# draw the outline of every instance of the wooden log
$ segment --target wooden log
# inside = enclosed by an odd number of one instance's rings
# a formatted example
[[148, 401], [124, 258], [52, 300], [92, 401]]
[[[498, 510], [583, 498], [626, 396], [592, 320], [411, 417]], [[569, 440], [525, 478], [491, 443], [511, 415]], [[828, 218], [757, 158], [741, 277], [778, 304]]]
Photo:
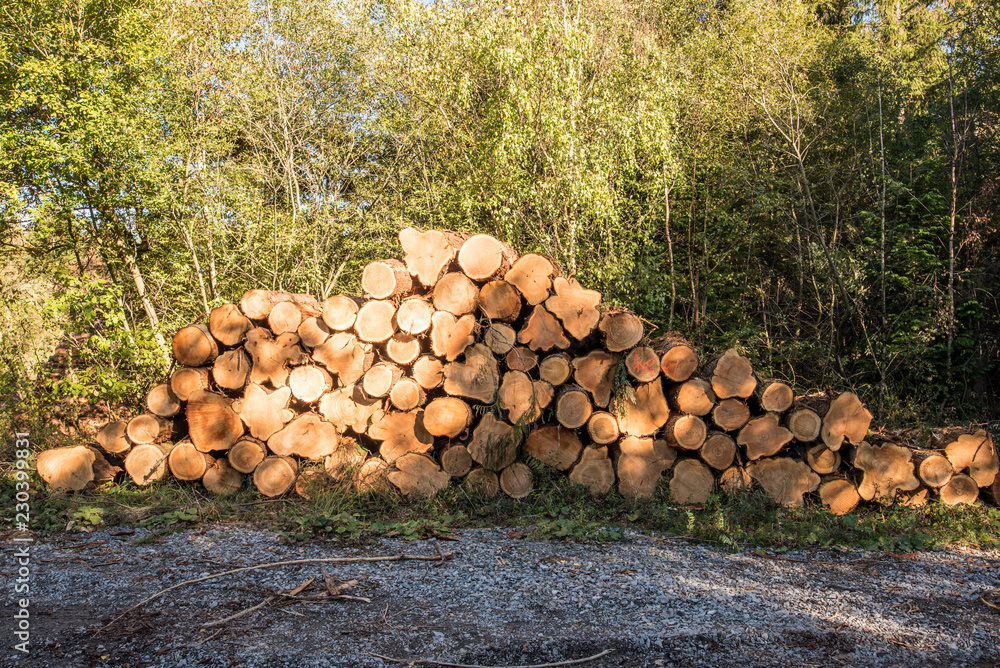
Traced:
[[504, 280], [515, 287], [520, 293], [528, 304], [534, 306], [542, 303], [549, 297], [552, 287], [553, 279], [559, 275], [559, 271], [555, 264], [545, 256], [534, 253], [529, 253], [518, 258], [511, 268], [504, 276]]
[[963, 504], [973, 504], [978, 500], [979, 494], [979, 487], [976, 481], [970, 476], [962, 474], [958, 474], [953, 476], [949, 482], [939, 490], [940, 499], [945, 503], [951, 506]]
[[93, 450], [83, 445], [60, 447], [45, 450], [36, 454], [35, 469], [38, 474], [52, 490], [78, 491], [88, 486], [95, 479], [94, 466], [97, 456]]
[[739, 465], [726, 468], [719, 476], [719, 487], [731, 496], [749, 491], [752, 487], [753, 481], [746, 469]]
[[296, 480], [294, 487], [295, 494], [307, 500], [311, 500], [317, 496], [323, 489], [326, 485], [329, 479], [323, 470], [315, 467], [307, 469], [301, 471]]
[[845, 479], [835, 478], [823, 482], [818, 489], [819, 496], [823, 504], [827, 506], [833, 515], [842, 516], [850, 512], [857, 506], [861, 499], [856, 486], [853, 482]]
[[146, 405], [149, 412], [155, 415], [165, 418], [171, 418], [175, 416], [180, 412], [181, 406], [181, 401], [172, 390], [169, 383], [160, 383], [153, 387], [146, 395]]
[[322, 344], [332, 336], [333, 331], [325, 322], [321, 317], [310, 317], [303, 319], [296, 332], [300, 339], [301, 344], [311, 349]]
[[665, 377], [674, 382], [683, 382], [688, 380], [697, 369], [699, 364], [698, 356], [693, 345], [678, 332], [668, 332], [657, 339], [654, 345], [655, 350], [659, 356], [660, 369]]
[[626, 355], [625, 364], [628, 374], [633, 378], [640, 382], [649, 382], [656, 379], [660, 375], [659, 358], [655, 351], [650, 346], [639, 346], [634, 348]]
[[729, 398], [718, 402], [712, 410], [712, 420], [719, 429], [726, 431], [735, 431], [742, 428], [749, 422], [750, 416], [750, 412], [749, 408], [744, 400], [736, 398]]
[[513, 427], [504, 421], [496, 419], [489, 411], [483, 417], [473, 431], [473, 435], [467, 447], [469, 453], [473, 460], [484, 468], [495, 471], [501, 471], [516, 460], [519, 448], [519, 444], [515, 436]]
[[672, 385], [667, 395], [671, 407], [680, 412], [700, 416], [708, 415], [714, 408], [716, 401], [716, 397], [709, 381], [697, 378], [684, 381], [677, 385]]
[[325, 324], [334, 332], [342, 332], [351, 329], [354, 325], [362, 302], [354, 297], [343, 295], [336, 295], [328, 298], [322, 303], [322, 318]]
[[444, 311], [458, 317], [474, 313], [478, 306], [479, 290], [475, 283], [462, 273], [453, 272], [447, 274], [439, 280], [434, 289], [432, 296], [433, 307], [438, 311]]
[[822, 418], [817, 412], [810, 408], [803, 407], [794, 409], [787, 415], [785, 423], [787, 428], [792, 434], [794, 439], [800, 442], [807, 443], [815, 440], [819, 437], [822, 426]]
[[575, 358], [572, 363], [574, 371], [574, 379], [578, 385], [589, 391], [595, 405], [604, 408], [609, 405], [613, 388], [615, 372], [620, 356], [616, 354], [610, 354], [601, 350], [594, 350], [584, 356]]
[[283, 495], [293, 489], [298, 473], [298, 465], [294, 458], [287, 456], [268, 456], [256, 468], [253, 473], [252, 479], [255, 486], [262, 495], [272, 498]]
[[258, 383], [250, 383], [247, 387], [242, 398], [235, 400], [232, 404], [231, 408], [242, 420], [249, 430], [250, 435], [265, 442], [275, 433], [279, 431], [294, 418], [296, 414], [288, 406], [292, 391], [288, 386], [269, 392]]
[[275, 454], [281, 456], [295, 456], [315, 461], [325, 458], [337, 449], [339, 442], [338, 432], [333, 424], [322, 419], [319, 415], [308, 413], [298, 416], [266, 440], [268, 449]]
[[238, 441], [231, 447], [227, 453], [227, 459], [232, 468], [239, 473], [251, 474], [260, 463], [266, 458], [268, 453], [264, 444], [256, 439], [245, 437]]
[[397, 409], [404, 412], [416, 409], [424, 404], [426, 400], [426, 393], [414, 379], [410, 378], [402, 378], [395, 383], [389, 393], [389, 402]]
[[472, 458], [465, 445], [457, 444], [450, 447], [443, 452], [441, 456], [442, 469], [452, 477], [463, 477], [471, 471], [473, 463]]
[[374, 353], [371, 345], [363, 342], [353, 335], [345, 332], [338, 332], [324, 343], [314, 349], [312, 356], [314, 360], [324, 365], [330, 373], [336, 375], [341, 385], [351, 385], [360, 380], [372, 365], [374, 360]]
[[353, 328], [360, 341], [371, 343], [379, 343], [387, 341], [395, 332], [395, 307], [392, 302], [377, 300], [373, 300], [365, 303], [358, 311]]
[[822, 476], [834, 473], [839, 469], [842, 459], [840, 452], [832, 451], [827, 448], [824, 444], [818, 444], [808, 449], [806, 456], [806, 460], [811, 469]]
[[512, 266], [517, 259], [517, 253], [508, 245], [487, 234], [477, 234], [464, 241], [457, 255], [458, 264], [466, 275], [470, 278], [477, 281], [487, 281], [493, 278], [502, 277]]
[[747, 468], [750, 475], [776, 503], [786, 507], [800, 507], [804, 505], [804, 494], [816, 491], [820, 483], [820, 478], [806, 463], [785, 457], [763, 459], [751, 463]]
[[899, 492], [896, 501], [905, 507], [922, 507], [931, 501], [930, 490], [924, 486], [920, 486], [916, 490]]
[[884, 505], [892, 504], [898, 491], [907, 491], [914, 490], [921, 484], [915, 475], [911, 451], [905, 447], [888, 443], [874, 447], [865, 441], [857, 448], [852, 466], [864, 472], [864, 477], [858, 488], [859, 495], [865, 500], [875, 500]]
[[720, 471], [725, 471], [733, 465], [737, 449], [734, 439], [727, 434], [720, 432], [710, 432], [698, 452], [701, 459], [711, 468]]
[[501, 473], [499, 477], [499, 483], [502, 490], [510, 497], [516, 499], [520, 499], [529, 495], [533, 488], [533, 475], [529, 467], [522, 463], [518, 462], [505, 468]]
[[680, 450], [697, 450], [701, 448], [707, 437], [707, 428], [704, 421], [700, 417], [692, 415], [672, 415], [667, 421], [664, 427], [664, 434], [668, 444]]
[[258, 289], [252, 289], [243, 294], [240, 303], [240, 309], [244, 315], [253, 320], [263, 320], [267, 319], [274, 307], [279, 304], [285, 303], [292, 304], [303, 316], [319, 316], [322, 312], [322, 306], [316, 299], [309, 295], [291, 293], [283, 291], [274, 291]]
[[457, 317], [446, 311], [440, 310], [433, 313], [430, 341], [433, 354], [450, 362], [455, 360], [465, 352], [475, 341], [473, 333], [476, 327], [476, 319], [470, 314]]
[[412, 277], [404, 263], [396, 259], [387, 259], [372, 262], [366, 265], [362, 272], [361, 285], [365, 294], [376, 300], [392, 299], [409, 294], [413, 288], [413, 282]]
[[236, 348], [221, 354], [215, 360], [212, 370], [212, 377], [215, 383], [219, 388], [233, 391], [242, 389], [246, 384], [251, 372], [251, 364], [250, 359], [242, 348]]
[[670, 469], [677, 460], [677, 451], [662, 440], [629, 436], [622, 439], [619, 445], [619, 452], [615, 466], [617, 474], [619, 492], [624, 496], [633, 498], [648, 499], [655, 493], [656, 487], [664, 472]]
[[791, 388], [786, 384], [780, 381], [769, 381], [764, 385], [764, 389], [760, 394], [760, 405], [766, 411], [770, 412], [781, 413], [789, 409], [792, 405], [794, 398], [794, 394]]
[[359, 445], [355, 439], [345, 437], [340, 439], [337, 449], [324, 460], [324, 470], [329, 478], [338, 483], [352, 481], [366, 459], [366, 453]]
[[607, 445], [616, 442], [620, 435], [617, 418], [613, 414], [603, 411], [596, 411], [590, 417], [587, 423], [587, 430], [590, 437], [593, 442], [599, 445]]
[[604, 311], [601, 315], [598, 327], [604, 338], [604, 348], [611, 352], [620, 352], [628, 350], [639, 344], [644, 334], [644, 328], [640, 318], [627, 309], [617, 307]]
[[241, 343], [252, 325], [250, 321], [239, 309], [235, 304], [227, 303], [212, 310], [209, 319], [209, 330], [212, 337], [221, 344], [225, 346], [235, 346]]
[[579, 342], [585, 339], [595, 330], [601, 318], [601, 314], [598, 308], [601, 301], [601, 295], [599, 291], [583, 288], [575, 278], [568, 279], [561, 277], [556, 277], [553, 282], [554, 295], [545, 300], [545, 308], [560, 320], [566, 332]]
[[387, 396], [395, 383], [402, 377], [402, 370], [396, 365], [382, 362], [374, 365], [366, 372], [361, 381], [361, 387], [367, 396], [373, 398], [381, 398]]
[[232, 402], [226, 397], [207, 391], [196, 391], [189, 399], [186, 411], [190, 439], [201, 452], [225, 451], [244, 434], [244, 426], [240, 418], [232, 409]]
[[[555, 388], [565, 383], [569, 380], [573, 372], [572, 359], [567, 353], [554, 353], [547, 356], [537, 364], [539, 372], [539, 378], [549, 383]], [[537, 355], [524, 348], [514, 349], [525, 352], [537, 361]], [[518, 370], [531, 371], [535, 366], [531, 366], [530, 368], [520, 369]], [[508, 356], [508, 365], [510, 368], [509, 354]]]
[[127, 474], [138, 486], [146, 486], [169, 475], [167, 459], [169, 447], [162, 443], [149, 443], [135, 446], [125, 458], [124, 465]]
[[[295, 333], [303, 321], [303, 313], [295, 303], [291, 302], [282, 302], [274, 305], [267, 317], [268, 328], [276, 335], [280, 335], [286, 333]], [[305, 316], [308, 317], [314, 317], [318, 314]], [[311, 315], [314, 312], [308, 311]]]
[[178, 330], [172, 340], [172, 351], [175, 359], [181, 366], [198, 367], [211, 363], [219, 354], [218, 344], [205, 325], [198, 324], [184, 327]]
[[217, 459], [203, 476], [202, 483], [210, 494], [218, 496], [234, 494], [239, 491], [242, 486], [242, 476], [239, 472], [232, 468], [226, 459]]
[[512, 326], [505, 323], [495, 322], [485, 329], [482, 337], [482, 341], [496, 356], [504, 356], [512, 350], [516, 342], [516, 333]]
[[917, 467], [917, 474], [922, 483], [929, 487], [937, 489], [947, 484], [954, 474], [954, 468], [951, 462], [948, 458], [941, 454], [934, 452], [920, 457], [919, 463]]
[[444, 365], [441, 360], [431, 356], [421, 356], [414, 362], [412, 370], [412, 375], [414, 379], [420, 386], [426, 390], [432, 390], [441, 386], [444, 381], [444, 376], [443, 371]]
[[86, 445], [86, 447], [91, 450], [95, 457], [93, 465], [93, 470], [94, 478], [91, 486], [97, 486], [111, 482], [115, 482], [123, 471], [122, 467], [111, 464], [101, 451], [90, 445]]
[[443, 372], [445, 379], [443, 385], [445, 392], [451, 396], [462, 397], [489, 404], [494, 402], [499, 387], [499, 371], [497, 362], [488, 348], [480, 344], [475, 344], [466, 349], [464, 362], [452, 362], [446, 365]]
[[598, 496], [603, 496], [610, 490], [615, 481], [615, 474], [613, 465], [606, 446], [584, 448], [580, 459], [572, 468], [568, 477], [573, 482], [587, 487], [591, 495]]
[[433, 399], [424, 409], [423, 422], [425, 428], [431, 435], [440, 437], [453, 438], [459, 437], [470, 425], [472, 421], [472, 412], [468, 404], [459, 398], [447, 396]]
[[457, 249], [462, 245], [463, 237], [447, 231], [434, 230], [424, 231], [409, 226], [399, 232], [399, 241], [404, 253], [403, 259], [409, 272], [426, 288], [434, 287], [440, 278], [448, 269], [454, 261]]
[[665, 425], [670, 416], [670, 412], [663, 391], [661, 381], [658, 379], [652, 382], [639, 385], [635, 390], [635, 398], [626, 396], [623, 402], [623, 412], [616, 411], [619, 421], [619, 428], [623, 435], [640, 436], [649, 436]]
[[374, 457], [363, 462], [355, 474], [352, 482], [356, 490], [363, 493], [376, 494], [388, 492], [391, 488], [387, 478], [390, 467], [385, 461], [378, 457]]
[[565, 428], [560, 425], [547, 425], [533, 430], [528, 434], [524, 448], [526, 454], [561, 471], [569, 470], [578, 460], [583, 449], [582, 443], [574, 430]]
[[788, 443], [792, 440], [791, 432], [781, 426], [777, 414], [769, 413], [761, 417], [751, 420], [739, 431], [737, 439], [738, 445], [745, 446], [748, 460], [754, 460], [775, 455]]
[[[539, 366], [538, 355], [525, 346], [516, 346], [509, 351], [505, 358], [505, 362], [508, 369], [514, 371], [519, 371], [530, 372]], [[567, 354], [566, 358], [569, 359]]]
[[408, 366], [417, 360], [421, 353], [421, 340], [413, 336], [402, 333], [396, 333], [385, 345], [386, 357], [397, 364], [404, 366]]
[[209, 388], [210, 373], [209, 369], [202, 367], [179, 367], [172, 372], [170, 379], [170, 388], [180, 401], [187, 401], [191, 394], [199, 390], [205, 390]]
[[518, 343], [525, 345], [533, 351], [548, 351], [554, 348], [565, 349], [569, 347], [570, 342], [558, 320], [542, 306], [535, 306], [527, 320], [518, 334]]
[[333, 383], [331, 375], [324, 369], [318, 366], [310, 364], [296, 367], [289, 374], [288, 383], [292, 396], [304, 403], [309, 404], [315, 402], [332, 389]]
[[981, 493], [995, 505], [1000, 506], [1000, 475], [998, 475], [990, 486], [983, 489]]
[[116, 455], [122, 455], [128, 452], [132, 446], [126, 435], [127, 422], [123, 421], [111, 421], [96, 433], [95, 439], [101, 448], [109, 454]]
[[474, 468], [466, 477], [463, 483], [463, 487], [471, 494], [484, 498], [493, 498], [499, 493], [499, 480], [497, 474], [493, 471], [483, 468]]
[[520, 314], [522, 306], [521, 296], [515, 287], [503, 280], [496, 280], [488, 283], [481, 288], [479, 294], [479, 306], [485, 314], [491, 321], [506, 322], [514, 322]]
[[404, 455], [410, 453], [426, 453], [433, 450], [434, 441], [433, 437], [425, 428], [422, 411], [412, 411], [403, 413], [389, 413], [379, 422], [370, 426], [368, 430], [368, 437], [380, 442], [379, 452], [381, 456], [387, 463], [391, 464]]
[[267, 329], [259, 327], [250, 330], [246, 336], [245, 350], [251, 358], [250, 382], [261, 384], [269, 381], [274, 388], [285, 386], [289, 371], [289, 366], [300, 365], [308, 362], [309, 358], [299, 344], [299, 337], [292, 333], [284, 333], [276, 337]]
[[670, 495], [673, 502], [681, 504], [702, 504], [707, 502], [715, 485], [715, 479], [710, 469], [698, 459], [690, 458], [684, 458], [676, 460], [669, 485]]
[[410, 496], [417, 495], [427, 497], [432, 497], [447, 486], [451, 476], [446, 472], [430, 457], [422, 454], [410, 452], [399, 457], [395, 462], [395, 470], [388, 471], [387, 476], [390, 483], [397, 487], [404, 496]]
[[509, 371], [503, 375], [498, 394], [498, 406], [507, 412], [507, 420], [513, 424], [535, 422], [541, 415], [542, 408], [535, 395], [532, 381], [526, 373], [518, 371]]
[[173, 421], [149, 413], [145, 413], [134, 417], [129, 420], [126, 427], [126, 435], [131, 443], [136, 444], [160, 443], [170, 439], [176, 435]]
[[839, 450], [845, 439], [854, 445], [860, 444], [866, 436], [873, 416], [854, 393], [844, 392], [839, 395], [831, 402], [823, 420], [821, 435], [823, 442], [833, 451]]
[[945, 455], [951, 463], [956, 473], [966, 472], [980, 487], [989, 487], [1000, 472], [1000, 460], [993, 440], [985, 430], [980, 429], [972, 433], [951, 432], [943, 442]]
[[569, 385], [561, 388], [556, 404], [555, 416], [558, 422], [563, 426], [569, 429], [578, 429], [587, 423], [593, 412], [593, 405], [589, 395], [583, 388], [575, 385]]
[[200, 451], [189, 441], [182, 441], [175, 444], [169, 451], [167, 461], [171, 473], [176, 479], [188, 481], [200, 480], [214, 463], [217, 459]]
[[396, 322], [401, 333], [417, 336], [428, 332], [431, 326], [431, 318], [435, 309], [425, 297], [416, 296], [405, 299], [400, 305], [396, 314]]
[[729, 349], [720, 356], [710, 363], [707, 370], [709, 374], [714, 392], [719, 399], [735, 397], [746, 399], [753, 394], [757, 384], [757, 380], [753, 373], [752, 366], [749, 360], [734, 349]]

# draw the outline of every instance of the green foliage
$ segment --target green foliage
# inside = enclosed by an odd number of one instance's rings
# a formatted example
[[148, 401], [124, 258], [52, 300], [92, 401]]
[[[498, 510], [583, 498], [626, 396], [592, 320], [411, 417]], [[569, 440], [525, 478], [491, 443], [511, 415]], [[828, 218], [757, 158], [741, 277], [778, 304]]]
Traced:
[[185, 528], [199, 524], [201, 520], [200, 514], [198, 508], [178, 508], [165, 511], [162, 513], [149, 516], [139, 521], [139, 525], [149, 528], [159, 528], [172, 527], [178, 529]]

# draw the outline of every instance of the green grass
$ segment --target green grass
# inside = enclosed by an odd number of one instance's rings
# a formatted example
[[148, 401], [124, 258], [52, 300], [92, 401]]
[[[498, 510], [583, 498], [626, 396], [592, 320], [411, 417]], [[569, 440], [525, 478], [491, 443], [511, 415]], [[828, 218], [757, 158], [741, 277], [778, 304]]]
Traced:
[[[45, 532], [86, 531], [103, 526], [147, 526], [159, 534], [224, 522], [241, 523], [275, 529], [289, 542], [325, 539], [358, 542], [385, 535], [410, 539], [450, 536], [455, 529], [474, 527], [515, 527], [529, 537], [598, 542], [622, 539], [626, 527], [704, 542], [725, 550], [767, 548], [782, 551], [806, 547], [845, 548], [858, 547], [878, 551], [900, 552], [958, 546], [1000, 549], [1000, 509], [983, 504], [953, 508], [935, 502], [921, 508], [865, 506], [844, 517], [834, 517], [816, 502], [799, 509], [779, 508], [760, 492], [713, 496], [706, 504], [689, 507], [672, 505], [662, 484], [653, 500], [640, 503], [612, 493], [597, 500], [556, 470], [535, 464], [536, 490], [520, 502], [501, 495], [493, 499], [478, 498], [459, 487], [450, 487], [435, 498], [406, 501], [393, 494], [358, 494], [336, 484], [317, 491], [312, 501], [297, 498], [265, 499], [248, 487], [229, 497], [209, 497], [197, 485], [168, 480], [142, 489], [130, 482], [83, 493], [57, 494], [35, 487], [32, 493], [32, 529]], [[9, 476], [0, 477], [3, 529], [13, 527], [14, 485]]]

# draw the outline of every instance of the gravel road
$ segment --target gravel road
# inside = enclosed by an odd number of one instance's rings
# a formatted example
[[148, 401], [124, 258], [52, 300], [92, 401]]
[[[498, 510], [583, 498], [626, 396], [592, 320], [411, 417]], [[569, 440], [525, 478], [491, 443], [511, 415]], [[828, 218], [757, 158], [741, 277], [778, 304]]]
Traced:
[[[438, 553], [434, 541], [379, 540], [359, 548], [327, 543], [283, 545], [274, 532], [240, 526], [216, 526], [155, 537], [144, 529], [41, 536], [31, 549], [31, 654], [16, 653], [11, 629], [0, 664], [15, 666], [242, 666], [320, 666], [383, 667], [396, 665], [372, 655], [496, 666], [559, 662], [611, 652], [581, 665], [590, 668], [650, 666], [999, 666], [1000, 655], [1000, 596], [1000, 553], [969, 550], [888, 555], [858, 551], [802, 551], [773, 555], [716, 552], [709, 547], [657, 535], [631, 534], [622, 542], [595, 545], [533, 540], [507, 529], [459, 531], [459, 540], [436, 543], [451, 560], [299, 565], [243, 572], [180, 587], [102, 627], [140, 601], [173, 584], [243, 566], [292, 559]], [[341, 593], [371, 600], [298, 600], [280, 595], [315, 577], [299, 598], [323, 595], [323, 567], [336, 583], [358, 581]], [[12, 584], [4, 588], [6, 627], [10, 630], [15, 598]], [[1, 571], [8, 584], [16, 578], [16, 563], [9, 548]], [[202, 626], [270, 601], [225, 624]]]

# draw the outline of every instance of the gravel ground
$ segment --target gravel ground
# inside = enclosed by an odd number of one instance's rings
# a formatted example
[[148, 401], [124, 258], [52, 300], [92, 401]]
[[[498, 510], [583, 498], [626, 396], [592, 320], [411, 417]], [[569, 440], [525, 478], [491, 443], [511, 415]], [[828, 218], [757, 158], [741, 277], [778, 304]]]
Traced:
[[[1000, 666], [1000, 610], [987, 605], [1000, 585], [1000, 553], [969, 550], [893, 555], [856, 552], [804, 551], [764, 556], [748, 552], [732, 554], [676, 539], [634, 533], [618, 543], [591, 545], [525, 539], [517, 530], [460, 530], [458, 542], [440, 541], [440, 550], [454, 553], [452, 560], [287, 566], [245, 572], [178, 588], [102, 627], [141, 600], [172, 584], [236, 567], [289, 559], [417, 553], [436, 556], [435, 542], [383, 539], [359, 548], [327, 543], [283, 546], [274, 532], [240, 526], [218, 526], [157, 537], [142, 529], [40, 537], [32, 549], [31, 655], [14, 652], [11, 631], [0, 664], [16, 666], [325, 666], [382, 667], [397, 665], [371, 655], [500, 666], [564, 661], [612, 652], [582, 665], [592, 668], [619, 666]], [[301, 602], [281, 597], [224, 625], [201, 626], [246, 610], [315, 576], [317, 581], [299, 596], [318, 594], [324, 566], [335, 581], [359, 581], [344, 593], [371, 599]], [[11, 585], [4, 588], [6, 619], [11, 620], [15, 596]], [[10, 548], [2, 574], [12, 584], [16, 569]]]

